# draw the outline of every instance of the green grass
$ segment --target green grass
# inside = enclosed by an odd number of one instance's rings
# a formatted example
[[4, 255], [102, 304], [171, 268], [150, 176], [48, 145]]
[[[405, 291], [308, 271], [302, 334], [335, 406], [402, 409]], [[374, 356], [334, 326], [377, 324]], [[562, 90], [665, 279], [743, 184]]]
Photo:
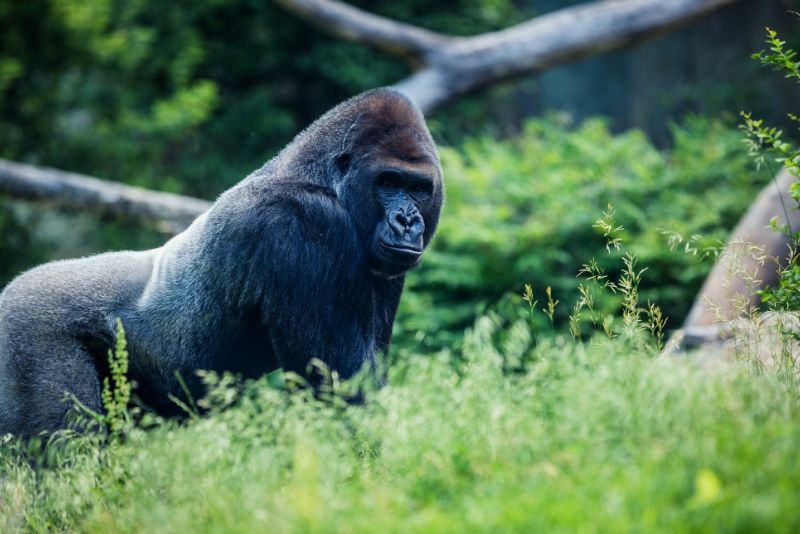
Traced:
[[337, 396], [318, 400], [302, 390], [288, 393], [259, 382], [241, 388], [221, 384], [214, 390], [211, 414], [184, 423], [164, 422], [146, 430], [130, 427], [123, 442], [101, 447], [96, 436], [59, 441], [42, 453], [22, 455], [22, 445], [6, 440], [0, 465], [0, 532], [57, 530], [99, 532], [485, 532], [754, 531], [797, 532], [800, 528], [800, 407], [797, 387], [768, 373], [759, 374], [743, 363], [700, 367], [684, 359], [656, 358], [650, 349], [622, 340], [581, 344], [547, 339], [533, 347], [527, 330], [512, 328], [500, 343], [489, 319], [479, 321], [458, 357], [446, 353], [408, 358], [392, 367], [389, 386], [369, 394], [363, 406], [347, 405]]

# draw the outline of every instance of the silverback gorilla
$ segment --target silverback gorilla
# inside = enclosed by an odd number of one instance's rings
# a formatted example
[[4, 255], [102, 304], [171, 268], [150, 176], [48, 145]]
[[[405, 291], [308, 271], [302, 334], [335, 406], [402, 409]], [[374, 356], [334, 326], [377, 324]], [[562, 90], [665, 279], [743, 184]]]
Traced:
[[11, 282], [0, 295], [0, 433], [28, 434], [65, 427], [71, 396], [95, 411], [101, 411], [101, 382], [107, 370], [106, 354], [114, 339], [116, 318], [120, 318], [127, 332], [130, 378], [138, 384], [136, 394], [146, 405], [167, 416], [179, 411], [168, 395], [182, 396], [177, 372], [195, 392], [202, 392], [195, 370], [229, 371], [253, 378], [278, 368], [305, 374], [309, 360], [317, 358], [346, 378], [366, 365], [374, 367], [378, 353], [387, 350], [406, 271], [417, 265], [437, 226], [443, 195], [442, 175], [435, 146], [417, 107], [400, 92], [379, 88], [353, 98], [332, 109], [303, 132], [272, 160], [220, 196], [211, 209], [196, 219], [190, 227], [156, 250], [108, 253], [80, 259], [52, 262], [28, 271]]

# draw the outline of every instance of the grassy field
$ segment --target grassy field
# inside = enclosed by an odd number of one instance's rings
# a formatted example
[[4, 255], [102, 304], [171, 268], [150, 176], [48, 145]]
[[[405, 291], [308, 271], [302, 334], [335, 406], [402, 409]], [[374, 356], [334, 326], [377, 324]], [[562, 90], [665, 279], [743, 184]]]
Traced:
[[368, 395], [364, 405], [349, 405], [336, 395], [318, 399], [303, 391], [287, 392], [262, 383], [238, 387], [223, 380], [208, 400], [212, 412], [184, 423], [150, 421], [150, 429], [129, 428], [120, 443], [101, 447], [98, 436], [58, 440], [42, 452], [6, 438], [0, 471], [0, 532], [56, 530], [98, 532], [552, 532], [800, 531], [800, 407], [797, 386], [768, 373], [757, 373], [744, 363], [699, 367], [687, 359], [661, 358], [642, 345], [621, 340], [582, 344], [555, 339], [532, 346], [525, 329], [514, 330], [499, 343], [486, 319], [469, 334], [459, 357], [446, 354], [408, 357], [392, 367], [388, 386]]

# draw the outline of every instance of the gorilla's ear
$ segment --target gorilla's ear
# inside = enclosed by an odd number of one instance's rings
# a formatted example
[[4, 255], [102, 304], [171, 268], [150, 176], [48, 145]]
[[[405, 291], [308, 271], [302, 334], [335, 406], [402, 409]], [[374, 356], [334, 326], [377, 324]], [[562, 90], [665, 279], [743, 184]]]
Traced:
[[347, 153], [341, 153], [336, 157], [335, 161], [338, 168], [342, 175], [346, 174], [346, 173], [349, 168], [352, 158], [351, 154]]

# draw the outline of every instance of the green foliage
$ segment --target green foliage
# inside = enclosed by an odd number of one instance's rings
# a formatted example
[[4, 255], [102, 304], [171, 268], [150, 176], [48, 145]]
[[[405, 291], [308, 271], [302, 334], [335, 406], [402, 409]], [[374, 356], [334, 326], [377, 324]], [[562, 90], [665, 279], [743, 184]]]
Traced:
[[[578, 285], [579, 296], [569, 316], [569, 330], [575, 341], [580, 341], [586, 329], [582, 327], [582, 323], [590, 324], [589, 337], [601, 332], [608, 340], [621, 339], [640, 351], [647, 352], [653, 349], [659, 350], [663, 349], [663, 337], [666, 320], [659, 306], [648, 302], [644, 307], [640, 302], [640, 287], [643, 274], [648, 268], [639, 269], [637, 258], [623, 246], [621, 235], [625, 228], [617, 224], [614, 208], [610, 205], [593, 227], [602, 231], [607, 254], [614, 252], [620, 253], [617, 278], [611, 277], [594, 257], [582, 265], [577, 275], [583, 280]], [[549, 286], [546, 291], [548, 304], [542, 311], [552, 323], [554, 306]], [[619, 315], [607, 312], [609, 296], [613, 310], [619, 305]], [[525, 300], [530, 301], [531, 295], [526, 284]], [[644, 334], [649, 333], [649, 338]]]
[[778, 310], [800, 310], [800, 264], [794, 257], [789, 265], [781, 274], [777, 288], [770, 288], [762, 291], [761, 294], [762, 301], [771, 309]]
[[785, 48], [786, 42], [779, 39], [776, 31], [767, 28], [767, 42], [770, 46], [769, 52], [763, 50], [753, 54], [752, 59], [758, 59], [764, 66], [769, 66], [778, 71], [783, 72], [787, 79], [793, 79], [800, 82], [800, 62], [796, 61], [797, 52], [793, 50]]
[[651, 358], [652, 350], [635, 351], [621, 339], [578, 344], [547, 335], [533, 348], [528, 328], [519, 328], [500, 345], [495, 342], [499, 321], [483, 317], [465, 338], [463, 357], [454, 358], [446, 353], [403, 359], [390, 369], [388, 386], [368, 394], [364, 404], [351, 405], [334, 392], [319, 396], [295, 387], [272, 388], [264, 380], [242, 385], [229, 377], [211, 377], [213, 388], [204, 405], [211, 415], [179, 424], [164, 421], [147, 431], [134, 427], [116, 447], [103, 448], [90, 436], [74, 436], [50, 468], [35, 468], [20, 455], [21, 443], [6, 437], [0, 447], [0, 530], [119, 532], [367, 532], [696, 531], [797, 531], [800, 525], [797, 495], [800, 490], [800, 407], [797, 388], [787, 388], [775, 375], [750, 373], [742, 364], [703, 368], [677, 358]]
[[127, 342], [121, 320], [117, 319], [116, 324], [116, 343], [114, 349], [108, 351], [108, 364], [110, 376], [103, 378], [101, 397], [105, 413], [104, 418], [107, 427], [112, 436], [116, 437], [120, 434], [128, 422], [128, 415], [127, 411], [131, 393], [131, 385], [127, 378], [128, 366]]
[[[772, 170], [767, 158], [769, 157], [789, 171], [793, 176], [800, 177], [800, 148], [795, 144], [785, 139], [782, 130], [765, 125], [762, 119], [754, 119], [750, 113], [742, 112], [743, 123], [740, 127], [746, 134], [746, 143], [752, 156], [758, 166], [766, 164]], [[786, 268], [782, 271], [777, 288], [768, 288], [761, 291], [762, 300], [772, 309], [781, 310], [800, 310], [800, 265], [796, 254], [792, 254]], [[786, 48], [786, 43], [780, 39], [774, 30], [767, 28], [767, 42], [770, 51], [761, 51], [752, 55], [753, 59], [757, 59], [764, 65], [784, 73], [785, 77], [800, 82], [800, 61], [795, 60], [797, 55], [796, 51]], [[773, 219], [772, 224], [774, 230], [791, 234], [793, 238], [795, 250], [800, 239], [800, 229], [779, 228]], [[791, 194], [796, 202], [800, 202], [800, 180], [792, 184]], [[800, 126], [800, 117], [789, 113], [789, 119]], [[796, 205], [788, 209], [797, 209]]]
[[28, 267], [32, 264], [41, 261], [47, 256], [40, 243], [33, 239], [31, 230], [24, 223], [14, 212], [10, 202], [0, 198], [0, 231], [2, 231], [2, 239], [0, 239], [0, 288], [7, 281]]
[[[421, 345], [437, 349], [459, 343], [460, 333], [487, 309], [508, 308], [522, 314], [517, 303], [525, 281], [537, 288], [551, 287], [552, 298], [565, 302], [578, 302], [580, 289], [577, 273], [592, 257], [606, 274], [616, 281], [623, 269], [614, 240], [623, 239], [630, 252], [649, 268], [641, 274], [641, 302], [658, 302], [676, 327], [713, 262], [713, 254], [769, 176], [754, 173], [739, 133], [720, 122], [694, 117], [672, 127], [673, 149], [661, 153], [637, 130], [614, 135], [605, 122], [596, 118], [574, 126], [561, 115], [553, 115], [528, 122], [522, 135], [501, 141], [487, 136], [468, 139], [460, 147], [440, 149], [447, 185], [447, 201], [435, 241], [420, 269], [412, 273], [401, 305], [400, 318], [395, 337], [397, 346]], [[612, 202], [615, 208], [615, 226], [593, 226], [597, 217]], [[595, 312], [603, 318], [624, 304], [619, 297], [608, 299]], [[553, 311], [555, 326], [566, 326], [573, 310], [564, 305]], [[531, 298], [542, 302], [546, 295], [538, 293]], [[538, 316], [544, 327], [550, 321]]]
[[[777, 128], [764, 125], [763, 120], [752, 118], [751, 114], [742, 112], [744, 123], [740, 126], [747, 136], [746, 142], [751, 155], [759, 166], [765, 163], [767, 155], [772, 156], [776, 162], [781, 164], [795, 176], [800, 177], [800, 149], [793, 143], [784, 139], [783, 131]], [[764, 65], [784, 73], [786, 78], [800, 82], [800, 61], [794, 60], [797, 55], [796, 51], [786, 48], [784, 41], [780, 40], [774, 30], [767, 28], [767, 38], [766, 42], [770, 47], [768, 52], [763, 50], [752, 55], [753, 59], [757, 59]], [[796, 183], [793, 188], [793, 197], [800, 202], [800, 186]], [[789, 120], [800, 125], [800, 116], [789, 114]]]

